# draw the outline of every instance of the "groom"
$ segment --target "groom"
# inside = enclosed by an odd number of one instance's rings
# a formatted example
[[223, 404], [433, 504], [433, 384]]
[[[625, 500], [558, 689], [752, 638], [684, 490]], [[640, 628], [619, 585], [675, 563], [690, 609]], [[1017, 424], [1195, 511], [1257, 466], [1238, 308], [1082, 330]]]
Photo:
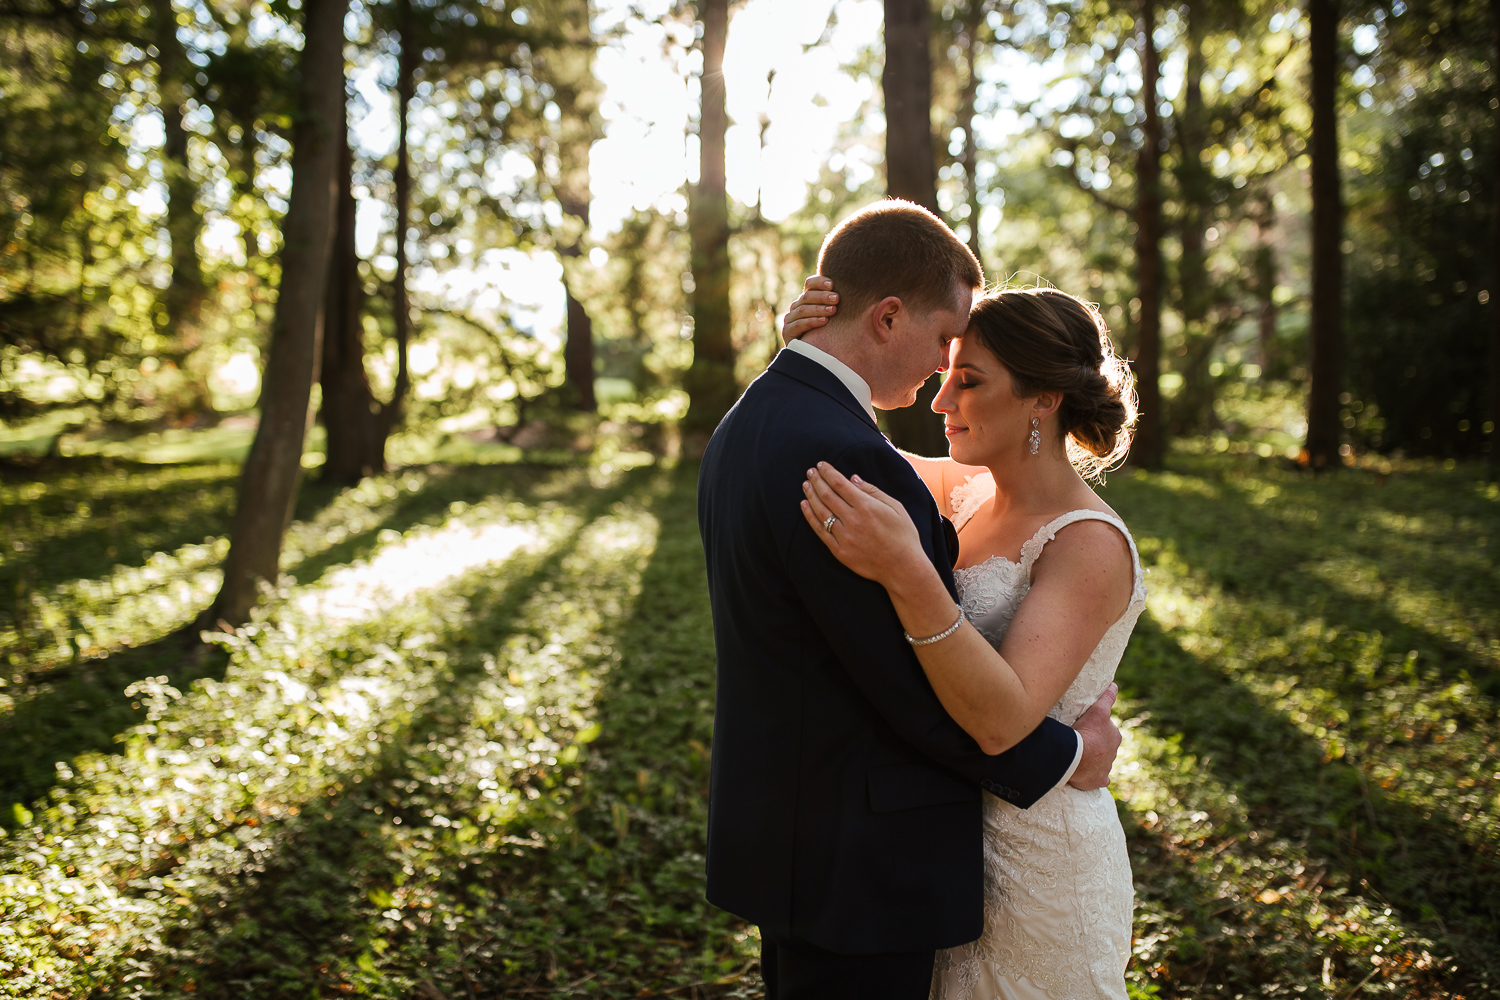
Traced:
[[956, 541], [919, 477], [876, 428], [872, 404], [887, 410], [912, 404], [919, 385], [945, 365], [948, 341], [963, 334], [982, 271], [967, 247], [935, 216], [907, 202], [884, 201], [843, 221], [824, 241], [818, 267], [843, 296], [833, 321], [782, 351], [724, 418], [709, 444], [700, 471], [698, 505], [715, 629], [718, 677], [708, 836], [708, 900], [759, 925], [768, 1000], [923, 1000], [928, 992], [935, 950], [975, 940], [983, 924], [981, 788], [1024, 809], [1065, 781], [1086, 789], [1104, 787], [1119, 739], [1103, 699], [1073, 729], [1048, 719], [1019, 745], [989, 757], [945, 712], [928, 684], [883, 587], [842, 567], [809, 529], [799, 509], [805, 472], [821, 460], [864, 478], [904, 504], [951, 593]]

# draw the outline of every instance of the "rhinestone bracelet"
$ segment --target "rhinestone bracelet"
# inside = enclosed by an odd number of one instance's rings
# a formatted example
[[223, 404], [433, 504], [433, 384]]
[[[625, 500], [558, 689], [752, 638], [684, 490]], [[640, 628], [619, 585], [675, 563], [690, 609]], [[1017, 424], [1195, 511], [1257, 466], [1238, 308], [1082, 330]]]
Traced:
[[903, 633], [907, 642], [914, 647], [932, 644], [948, 637], [958, 630], [965, 619], [964, 612], [960, 608], [958, 617], [950, 627], [935, 635], [920, 639], [912, 637], [909, 633]]

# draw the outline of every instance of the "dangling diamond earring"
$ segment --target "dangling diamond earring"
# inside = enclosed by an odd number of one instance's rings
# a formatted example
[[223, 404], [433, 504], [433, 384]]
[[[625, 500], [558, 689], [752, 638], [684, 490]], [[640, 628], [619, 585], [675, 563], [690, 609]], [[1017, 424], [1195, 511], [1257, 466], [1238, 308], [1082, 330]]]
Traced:
[[1031, 430], [1028, 438], [1030, 453], [1034, 455], [1038, 454], [1041, 440], [1039, 430], [1039, 417], [1033, 416], [1031, 423]]

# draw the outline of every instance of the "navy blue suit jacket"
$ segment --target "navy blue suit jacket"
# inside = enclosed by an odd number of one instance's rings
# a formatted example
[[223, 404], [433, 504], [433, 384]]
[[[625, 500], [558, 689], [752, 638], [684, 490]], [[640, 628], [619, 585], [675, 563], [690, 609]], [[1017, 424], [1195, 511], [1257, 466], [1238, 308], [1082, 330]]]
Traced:
[[1049, 719], [1010, 752], [989, 756], [945, 713], [919, 665], [884, 588], [842, 567], [810, 529], [799, 510], [805, 471], [821, 459], [873, 483], [905, 505], [950, 592], [954, 591], [942, 517], [921, 480], [836, 377], [814, 361], [784, 350], [727, 414], [708, 445], [700, 471], [698, 507], [714, 620], [718, 680], [711, 782], [707, 870], [709, 901], [761, 926], [763, 934], [851, 955], [938, 949], [977, 939], [983, 926], [980, 788], [1026, 808], [1055, 786], [1075, 758], [1078, 743], [1073, 730]]

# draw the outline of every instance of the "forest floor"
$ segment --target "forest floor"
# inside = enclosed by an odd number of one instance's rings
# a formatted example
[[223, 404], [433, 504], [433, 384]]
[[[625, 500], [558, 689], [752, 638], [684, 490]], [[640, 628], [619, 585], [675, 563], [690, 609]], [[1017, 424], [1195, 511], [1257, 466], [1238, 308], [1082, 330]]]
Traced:
[[[702, 853], [713, 694], [713, 651], [694, 514], [694, 467], [432, 466], [402, 470], [342, 491], [309, 484], [286, 542], [286, 582], [251, 628], [189, 651], [180, 632], [214, 593], [237, 470], [229, 463], [147, 465], [97, 456], [0, 469], [0, 762], [0, 996], [393, 997], [756, 997], [755, 931], [702, 902]], [[1139, 887], [1131, 993], [1167, 997], [1500, 997], [1500, 488], [1475, 467], [1402, 466], [1312, 478], [1272, 458], [1178, 452], [1165, 472], [1115, 474], [1103, 494], [1133, 527], [1149, 571], [1150, 602], [1120, 672], [1125, 743], [1114, 783]]]

